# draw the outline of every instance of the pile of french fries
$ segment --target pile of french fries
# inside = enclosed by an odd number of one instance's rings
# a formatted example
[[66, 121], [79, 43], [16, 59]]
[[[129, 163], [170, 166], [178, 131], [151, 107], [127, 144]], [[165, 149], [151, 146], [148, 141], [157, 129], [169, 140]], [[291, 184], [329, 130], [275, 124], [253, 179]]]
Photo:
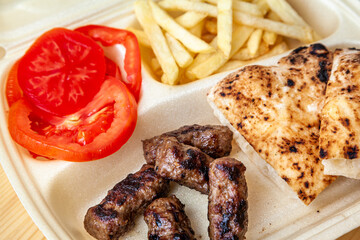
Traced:
[[149, 64], [153, 72], [163, 83], [171, 85], [182, 84], [207, 77], [215, 73], [232, 70], [253, 62], [282, 53], [289, 50], [285, 40], [289, 38], [298, 40], [303, 43], [308, 43], [318, 40], [319, 36], [314, 31], [285, 0], [162, 0], [158, 1], [148, 0], [136, 0], [134, 7], [136, 17], [142, 29], [129, 28], [137, 37], [142, 46], [151, 48], [154, 54]]

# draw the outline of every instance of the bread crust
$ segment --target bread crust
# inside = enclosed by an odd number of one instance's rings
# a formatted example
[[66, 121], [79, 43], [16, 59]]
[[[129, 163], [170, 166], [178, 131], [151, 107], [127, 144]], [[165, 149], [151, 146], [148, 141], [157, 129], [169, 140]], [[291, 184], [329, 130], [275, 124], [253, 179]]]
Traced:
[[326, 174], [339, 175], [360, 179], [360, 87], [360, 50], [356, 49], [337, 49], [334, 53], [334, 61], [331, 75], [327, 85], [325, 104], [322, 110], [320, 136], [320, 157], [323, 161]]
[[[208, 100], [216, 112], [224, 117], [231, 126], [236, 138], [238, 132], [266, 162], [272, 166], [278, 174], [293, 190], [306, 205], [310, 204], [336, 177], [325, 175], [319, 156], [319, 142], [320, 114], [323, 106], [326, 86], [332, 64], [332, 53], [320, 44], [314, 44], [307, 47], [301, 47], [293, 51], [288, 55], [280, 59], [277, 66], [261, 66], [257, 65], [247, 66], [229, 75], [212, 88], [208, 94]], [[249, 152], [245, 148], [243, 152]]]

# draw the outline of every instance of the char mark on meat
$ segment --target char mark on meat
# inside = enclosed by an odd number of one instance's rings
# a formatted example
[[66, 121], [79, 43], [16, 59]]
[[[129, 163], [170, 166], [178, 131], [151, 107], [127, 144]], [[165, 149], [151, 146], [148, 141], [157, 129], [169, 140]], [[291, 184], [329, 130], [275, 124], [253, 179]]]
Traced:
[[232, 147], [231, 141], [232, 143], [233, 134], [228, 127], [219, 125], [207, 125], [203, 126], [195, 124], [195, 125], [184, 126], [176, 130], [168, 132], [158, 136], [149, 139], [143, 140], [143, 144], [144, 156], [148, 164], [154, 164], [154, 160], [156, 156], [156, 150], [158, 146], [162, 142], [164, 137], [174, 137], [180, 142], [198, 148], [205, 153], [213, 158], [217, 158], [226, 156], [230, 154]]
[[248, 216], [247, 211], [248, 207], [247, 198], [247, 186], [245, 176], [245, 166], [240, 162], [232, 158], [220, 158], [215, 160], [210, 164], [209, 175], [209, 195], [208, 216], [210, 224], [209, 227], [209, 233], [210, 239], [244, 239], [248, 224]]
[[178, 183], [206, 194], [208, 193], [208, 172], [209, 164], [214, 160], [212, 158], [197, 148], [180, 143], [175, 137], [164, 137], [163, 141], [158, 145], [155, 161], [155, 169], [158, 175]]
[[185, 207], [175, 195], [164, 198], [157, 199], [150, 204], [147, 208], [144, 214], [144, 219], [148, 226], [148, 239], [168, 240], [172, 240], [176, 239], [181, 240], [191, 240], [195, 239], [193, 230], [191, 226], [191, 223], [184, 210], [184, 206]]
[[88, 209], [84, 221], [84, 226], [88, 233], [97, 239], [105, 240], [116, 239], [130, 229], [134, 224], [134, 217], [144, 211], [147, 206], [155, 199], [162, 196], [168, 192], [169, 182], [161, 177], [157, 175], [152, 165], [145, 164], [139, 171], [133, 174], [129, 174], [125, 179], [115, 185], [108, 193], [101, 203]]

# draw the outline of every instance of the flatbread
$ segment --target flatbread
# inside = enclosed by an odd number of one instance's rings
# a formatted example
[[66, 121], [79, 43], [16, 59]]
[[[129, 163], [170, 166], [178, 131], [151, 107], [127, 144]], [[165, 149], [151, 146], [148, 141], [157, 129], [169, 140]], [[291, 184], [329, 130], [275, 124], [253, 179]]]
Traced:
[[324, 165], [324, 170], [326, 174], [338, 175], [342, 175], [347, 177], [360, 179], [360, 50], [354, 49], [337, 49], [334, 53], [334, 57], [333, 66], [330, 78], [328, 82], [326, 93], [326, 99], [324, 107], [322, 111], [322, 115], [320, 135], [320, 157]]
[[[296, 193], [299, 198], [308, 206], [336, 177], [323, 175], [323, 166], [319, 158], [319, 139], [320, 115], [324, 100], [326, 86], [332, 63], [332, 54], [322, 44], [315, 44], [308, 47], [301, 47], [293, 51], [287, 56], [280, 59], [277, 66], [261, 66], [257, 65], [247, 66], [228, 76], [212, 88], [208, 94], [208, 100], [216, 113], [221, 115], [220, 119], [227, 119], [223, 123], [231, 125], [236, 137], [239, 132], [242, 137], [237, 139], [240, 147], [244, 146], [241, 139], [246, 140], [261, 157], [274, 168], [277, 173]], [[251, 155], [246, 149], [242, 148], [244, 152]]]

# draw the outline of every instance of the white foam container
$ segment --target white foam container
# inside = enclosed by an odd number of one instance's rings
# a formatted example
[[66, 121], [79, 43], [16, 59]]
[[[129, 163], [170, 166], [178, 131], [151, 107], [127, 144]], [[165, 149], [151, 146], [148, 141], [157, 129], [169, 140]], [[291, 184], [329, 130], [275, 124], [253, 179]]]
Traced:
[[[0, 112], [0, 162], [22, 203], [36, 224], [48, 239], [92, 239], [83, 228], [83, 218], [88, 208], [100, 202], [109, 189], [131, 172], [137, 171], [144, 162], [141, 140], [187, 124], [219, 124], [206, 100], [206, 94], [210, 87], [223, 78], [228, 73], [222, 73], [183, 86], [166, 86], [154, 80], [144, 64], [143, 69], [143, 83], [138, 122], [133, 136], [118, 152], [106, 158], [92, 162], [78, 163], [65, 162], [60, 160], [46, 161], [33, 159], [27, 151], [12, 141], [7, 128], [7, 116], [8, 108], [5, 97], [5, 82], [8, 71], [15, 60], [22, 56], [33, 40], [44, 31], [57, 26], [72, 28], [87, 24], [102, 24], [122, 28], [134, 23], [135, 19], [132, 6], [133, 1], [117, 0], [92, 1], [58, 0], [54, 1], [36, 0], [10, 1], [2, 0], [0, 4], [0, 19], [7, 19], [0, 26], [0, 79], [1, 83]], [[231, 155], [244, 162], [247, 168], [246, 176], [249, 190], [249, 228], [246, 239], [335, 239], [360, 225], [360, 181], [348, 179], [341, 177], [327, 188], [311, 205], [305, 206], [291, 191], [276, 184], [278, 180], [254, 163], [234, 143]], [[320, 41], [331, 49], [338, 47], [360, 47], [360, 3], [356, 0], [289, 0], [290, 4], [325, 38]], [[192, 225], [198, 237], [207, 240], [207, 197], [187, 188], [174, 185], [172, 190], [186, 206], [186, 211], [192, 221]], [[135, 228], [121, 239], [146, 239], [147, 228], [141, 216], [137, 219]], [[276, 63], [280, 55], [260, 62], [267, 65]]]

